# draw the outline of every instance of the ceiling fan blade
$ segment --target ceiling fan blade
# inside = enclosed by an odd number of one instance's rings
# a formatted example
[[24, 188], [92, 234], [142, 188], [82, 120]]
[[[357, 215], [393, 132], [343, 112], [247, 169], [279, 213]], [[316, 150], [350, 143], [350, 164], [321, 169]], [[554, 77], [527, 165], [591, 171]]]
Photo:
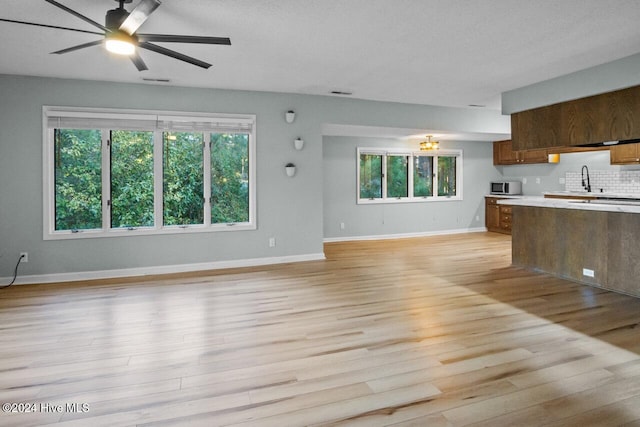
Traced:
[[44, 0], [47, 2], [75, 16], [96, 27], [101, 29], [106, 32], [112, 32], [101, 24], [63, 5], [59, 3], [54, 0]]
[[85, 43], [61, 50], [53, 52], [50, 53], [52, 54], [63, 54], [81, 49], [101, 44], [103, 43], [103, 39], [95, 41], [86, 43]]
[[138, 46], [173, 58], [207, 69], [212, 65], [205, 62], [169, 49], [156, 45], [152, 44], [148, 42], [139, 42]]
[[128, 16], [120, 26], [119, 29], [132, 36], [140, 26], [146, 21], [150, 14], [161, 5], [160, 0], [141, 0], [139, 4], [132, 10]]
[[130, 58], [131, 58], [131, 60], [139, 71], [143, 71], [148, 70], [148, 68], [142, 59], [136, 51]]
[[8, 19], [0, 18], [0, 21], [12, 23], [28, 25], [49, 28], [58, 29], [72, 31], [85, 33], [99, 35], [103, 35], [103, 33], [72, 28], [50, 25], [35, 23]]
[[139, 34], [137, 36], [139, 41], [152, 42], [188, 43], [212, 44], [223, 45], [231, 45], [231, 40], [227, 37], [218, 37], [196, 36], [180, 35], [158, 34]]

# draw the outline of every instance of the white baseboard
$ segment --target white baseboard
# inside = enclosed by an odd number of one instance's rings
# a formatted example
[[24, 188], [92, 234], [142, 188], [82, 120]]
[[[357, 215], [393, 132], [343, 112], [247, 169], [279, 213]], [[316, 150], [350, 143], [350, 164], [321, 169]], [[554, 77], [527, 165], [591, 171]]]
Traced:
[[[67, 282], [128, 277], [134, 277], [213, 270], [232, 268], [249, 267], [308, 261], [322, 260], [326, 259], [323, 253], [277, 257], [260, 258], [224, 261], [219, 261], [203, 263], [158, 266], [109, 270], [91, 271], [34, 275], [19, 276], [13, 285]], [[0, 285], [11, 281], [12, 277], [0, 278]]]
[[444, 235], [460, 234], [480, 232], [487, 232], [487, 227], [478, 227], [476, 228], [457, 229], [449, 230], [443, 230], [412, 233], [406, 233], [382, 235], [360, 236], [335, 237], [331, 238], [326, 238], [322, 241], [326, 243], [337, 242], [354, 241], [375, 240], [381, 240], [405, 238], [424, 237]]

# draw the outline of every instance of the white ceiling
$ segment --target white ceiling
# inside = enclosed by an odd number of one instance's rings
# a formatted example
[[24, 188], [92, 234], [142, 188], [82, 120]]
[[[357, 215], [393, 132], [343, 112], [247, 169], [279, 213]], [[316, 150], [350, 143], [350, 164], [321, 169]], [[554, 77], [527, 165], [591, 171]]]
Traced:
[[[148, 51], [140, 51], [150, 70], [140, 73], [127, 59], [110, 56], [99, 46], [61, 55], [49, 55], [53, 51], [97, 39], [93, 35], [0, 22], [0, 73], [140, 83], [143, 77], [170, 79], [170, 85], [327, 95], [332, 89], [353, 92], [352, 98], [461, 107], [476, 103], [498, 111], [502, 92], [601, 64], [640, 52], [640, 3], [636, 0], [244, 0], [164, 0], [162, 4], [141, 28], [140, 32], [231, 37], [232, 46], [164, 44], [170, 48], [212, 63], [212, 67], [206, 70]], [[0, 17], [89, 30], [94, 27], [42, 0], [3, 0]], [[118, 6], [114, 0], [57, 0], [65, 5], [101, 23], [107, 10]]]

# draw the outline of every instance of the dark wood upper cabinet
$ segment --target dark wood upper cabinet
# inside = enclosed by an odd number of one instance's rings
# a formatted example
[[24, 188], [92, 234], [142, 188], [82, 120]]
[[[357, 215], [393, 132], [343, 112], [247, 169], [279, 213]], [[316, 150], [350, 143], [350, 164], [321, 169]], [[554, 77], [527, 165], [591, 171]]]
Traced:
[[515, 113], [511, 117], [513, 150], [525, 150], [560, 147], [568, 147], [591, 144], [596, 144], [608, 141], [626, 140], [640, 138], [640, 85], [629, 88], [611, 92]]
[[493, 144], [493, 161], [494, 165], [532, 164], [537, 163], [550, 163], [547, 149], [539, 150], [516, 151], [512, 149], [512, 140], [504, 140], [502, 141], [495, 141]]
[[610, 151], [610, 163], [619, 165], [638, 164], [640, 163], [640, 144], [624, 144], [620, 145], [611, 146]]
[[611, 140], [626, 140], [639, 138], [640, 134], [640, 86], [628, 89], [614, 92], [603, 95], [605, 99], [606, 122]]
[[556, 147], [561, 145], [560, 135], [561, 129], [560, 104], [555, 104], [550, 106], [542, 107], [517, 113], [511, 115], [512, 138], [513, 150], [523, 150], [540, 149]]
[[583, 99], [571, 101], [561, 104], [560, 111], [560, 119], [563, 126], [561, 139], [565, 146], [573, 146], [589, 144], [593, 144], [605, 141], [607, 136], [606, 121], [606, 105], [604, 97], [591, 97], [588, 103]]

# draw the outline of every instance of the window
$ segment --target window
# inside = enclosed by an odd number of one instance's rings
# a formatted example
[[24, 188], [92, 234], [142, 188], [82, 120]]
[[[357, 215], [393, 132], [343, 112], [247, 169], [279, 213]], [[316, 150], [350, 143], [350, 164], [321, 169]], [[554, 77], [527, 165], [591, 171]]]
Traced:
[[163, 225], [180, 225], [204, 224], [204, 137], [203, 133], [185, 132], [163, 132]]
[[45, 178], [44, 209], [45, 239], [54, 239], [223, 230], [255, 229], [255, 115], [188, 115], [184, 113], [160, 114], [153, 112], [82, 109], [66, 109], [62, 107], [44, 107], [44, 174]]
[[397, 198], [408, 197], [408, 156], [388, 155], [387, 158], [387, 170], [386, 174], [387, 180], [387, 196]]
[[112, 228], [150, 227], [154, 225], [154, 193], [153, 183], [154, 179], [153, 144], [153, 132], [147, 131], [135, 131], [115, 130], [110, 132], [110, 196], [111, 204], [110, 208]]
[[211, 223], [246, 222], [249, 218], [249, 135], [240, 133], [232, 134], [219, 134], [211, 134], [212, 149], [211, 154], [211, 198], [212, 202], [211, 217]]
[[401, 150], [389, 150], [358, 148], [357, 177], [358, 194], [357, 203], [376, 203], [457, 200], [461, 200], [462, 150], [442, 150], [427, 152], [405, 152]]
[[382, 155], [370, 153], [364, 153], [359, 156], [360, 159], [359, 164], [359, 199], [374, 199], [382, 197], [382, 179], [383, 175], [382, 170]]

